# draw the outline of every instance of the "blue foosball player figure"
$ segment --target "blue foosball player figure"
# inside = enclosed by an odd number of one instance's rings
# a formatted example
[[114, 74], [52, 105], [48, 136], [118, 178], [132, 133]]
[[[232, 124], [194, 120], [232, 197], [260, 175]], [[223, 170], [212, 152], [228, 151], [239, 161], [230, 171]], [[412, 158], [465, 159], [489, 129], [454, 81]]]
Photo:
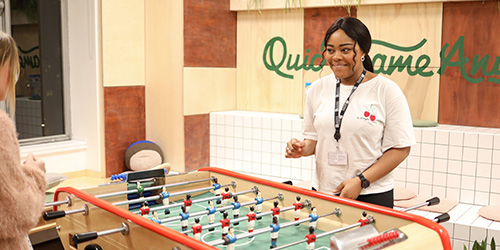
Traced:
[[183, 204], [181, 207], [182, 211], [179, 215], [181, 216], [181, 223], [182, 231], [186, 231], [188, 226], [189, 212], [186, 211], [186, 208]]
[[235, 243], [237, 239], [236, 234], [235, 236], [233, 227], [230, 227], [228, 231], [228, 235], [225, 237], [224, 238], [224, 245], [226, 245], [226, 249], [229, 250], [234, 250], [235, 244]]
[[161, 224], [161, 221], [159, 217], [158, 216], [157, 211], [153, 211], [152, 213], [153, 217], [151, 220], [154, 222], [157, 222], [155, 223]]
[[[260, 214], [262, 211], [262, 204], [264, 200], [261, 195], [261, 193], [262, 192], [258, 191], [255, 199], [256, 203], [256, 209], [255, 209], [257, 214]], [[259, 220], [263, 217], [258, 217], [257, 220]]]
[[[211, 199], [209, 202], [208, 200], [209, 207], [206, 208], [207, 211], [208, 209], [208, 219], [209, 225], [215, 224], [214, 223], [215, 219], [215, 215], [216, 209], [213, 204], [213, 202]], [[210, 228], [209, 231], [214, 231], [214, 228]]]
[[278, 222], [278, 217], [273, 217], [273, 224], [270, 225], [271, 229], [272, 227], [271, 236], [271, 244], [270, 249], [276, 248], [277, 247], [276, 243], [277, 244], [278, 235], [280, 228], [280, 226]]
[[[230, 204], [233, 205], [233, 219], [235, 219], [239, 218], [239, 210], [241, 206], [241, 204], [238, 200], [238, 196], [234, 194], [233, 199], [235, 201]], [[239, 222], [237, 222], [232, 225], [236, 225], [235, 226], [239, 225]]]
[[316, 224], [319, 217], [319, 216], [316, 211], [316, 207], [312, 207], [311, 210], [311, 212], [309, 216], [312, 219], [309, 222], [309, 226], [314, 227], [312, 228], [316, 228]]
[[[169, 204], [169, 199], [170, 195], [168, 191], [167, 191], [165, 186], [163, 186], [161, 194], [162, 202], [164, 206], [168, 206]], [[164, 212], [166, 216], [167, 215], [171, 213], [170, 212], [169, 208], [165, 208]]]
[[[218, 179], [216, 178], [213, 179], [214, 184], [212, 185], [214, 188], [214, 194], [215, 196], [219, 196], [221, 195], [221, 191], [220, 190], [221, 186], [218, 182]], [[216, 204], [221, 204], [221, 199], [217, 199]]]

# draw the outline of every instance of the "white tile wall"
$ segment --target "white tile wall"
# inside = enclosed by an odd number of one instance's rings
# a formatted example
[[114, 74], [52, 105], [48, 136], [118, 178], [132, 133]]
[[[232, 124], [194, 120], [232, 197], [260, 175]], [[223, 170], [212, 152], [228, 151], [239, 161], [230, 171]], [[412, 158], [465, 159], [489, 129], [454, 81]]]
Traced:
[[299, 159], [286, 159], [284, 156], [284, 151], [286, 144], [292, 137], [301, 138], [302, 124], [302, 119], [297, 115], [255, 112], [241, 111], [228, 111], [226, 112], [214, 112], [210, 114], [210, 165], [231, 170], [235, 170], [243, 173], [284, 178], [298, 181], [311, 179], [314, 163], [314, 157], [306, 157]]
[[[412, 146], [410, 156], [398, 166], [395, 172], [395, 185], [408, 188], [422, 195], [436, 196], [460, 202], [450, 213], [450, 222], [442, 224], [450, 234], [454, 249], [463, 249], [464, 245], [469, 248], [475, 239], [482, 240], [486, 236], [500, 239], [500, 222], [492, 222], [478, 216], [477, 212], [481, 206], [500, 205], [500, 129], [479, 128], [447, 125], [439, 125], [434, 128], [415, 128], [416, 145]], [[306, 157], [299, 159], [285, 159], [284, 154], [286, 143], [293, 137], [301, 138], [302, 120], [296, 115], [240, 111], [228, 111], [210, 113], [210, 165], [250, 174], [289, 179], [296, 181], [311, 180], [315, 157]], [[437, 214], [423, 213], [431, 220]]]

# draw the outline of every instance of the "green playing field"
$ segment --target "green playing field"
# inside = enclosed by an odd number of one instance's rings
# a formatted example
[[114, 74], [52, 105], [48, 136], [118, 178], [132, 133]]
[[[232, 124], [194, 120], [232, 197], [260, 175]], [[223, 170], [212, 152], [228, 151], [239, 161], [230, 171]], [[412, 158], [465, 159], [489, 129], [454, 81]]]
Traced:
[[[237, 238], [235, 245], [235, 249], [268, 249], [271, 245], [271, 241], [270, 232], [266, 232], [251, 238], [241, 238], [237, 236], [247, 232], [247, 220], [239, 222], [236, 226], [231, 223]], [[298, 226], [281, 227], [279, 231], [279, 236], [277, 242], [277, 246], [284, 245], [304, 239], [309, 232], [308, 221]], [[189, 213], [192, 214], [201, 211], [205, 211], [208, 206], [208, 201], [196, 203], [196, 200], [209, 197], [213, 197], [213, 193], [208, 192], [192, 197], [193, 203]], [[206, 243], [218, 240], [222, 238], [221, 227], [217, 226], [213, 232], [203, 228], [201, 235], [201, 241]], [[269, 227], [272, 223], [272, 215], [266, 215], [260, 220], [256, 220], [255, 224], [254, 233], [260, 229]], [[170, 218], [176, 216], [180, 218], [181, 209], [180, 205], [170, 209], [171, 214], [165, 215], [163, 209], [157, 211], [160, 219]], [[330, 236], [317, 239], [314, 249], [329, 249], [329, 242]], [[163, 223], [161, 224], [179, 232], [182, 232], [180, 220]], [[199, 217], [201, 226], [208, 226], [208, 218], [206, 214]], [[240, 217], [245, 217], [249, 210], [249, 206], [240, 207]], [[306, 249], [306, 243], [302, 243], [286, 249]], [[223, 217], [222, 212], [215, 212], [215, 223], [218, 223]], [[194, 224], [194, 217], [188, 218], [188, 230], [191, 230], [191, 226]], [[233, 219], [232, 209], [228, 209], [228, 218]], [[289, 221], [281, 218], [279, 220], [280, 225]], [[170, 204], [177, 204], [182, 203], [182, 201], [170, 202]], [[226, 249], [222, 244], [215, 247], [222, 249]], [[150, 214], [144, 216], [150, 219], [154, 217]], [[162, 205], [160, 204], [149, 207], [152, 209]], [[315, 230], [316, 235], [323, 232], [319, 230]], [[214, 205], [217, 209], [220, 206], [214, 201]], [[234, 200], [229, 199], [228, 206]], [[140, 209], [135, 209], [131, 212], [138, 212]], [[192, 237], [192, 233], [187, 234]], [[269, 197], [262, 197], [265, 199]], [[268, 212], [264, 210], [261, 212]]]

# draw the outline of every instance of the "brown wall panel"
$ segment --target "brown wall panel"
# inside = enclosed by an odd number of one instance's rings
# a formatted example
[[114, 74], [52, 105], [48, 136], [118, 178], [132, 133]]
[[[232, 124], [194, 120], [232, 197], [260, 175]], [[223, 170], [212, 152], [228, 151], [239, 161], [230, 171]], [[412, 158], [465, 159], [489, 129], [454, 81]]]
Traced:
[[236, 67], [236, 12], [230, 12], [230, 0], [203, 1], [195, 0], [184, 0], [184, 67]]
[[[311, 56], [315, 54], [322, 54], [321, 46], [326, 32], [329, 27], [340, 17], [348, 16], [348, 13], [346, 9], [342, 7], [331, 7], [329, 8], [308, 8], [304, 9], [304, 55], [308, 55]], [[351, 16], [356, 17], [356, 8], [351, 7]], [[321, 60], [315, 60], [314, 64], [319, 65]], [[307, 49], [311, 49], [308, 54]]]
[[145, 100], [144, 96], [145, 90], [144, 86], [134, 86], [130, 87], [104, 87], [104, 109], [105, 115], [104, 119], [105, 129], [105, 147], [106, 169], [106, 176], [108, 177], [113, 174], [120, 173], [125, 171], [124, 157], [126, 149], [133, 143], [141, 140], [145, 140]]
[[[447, 67], [442, 73], [440, 81], [439, 116], [439, 123], [446, 124], [486, 127], [500, 127], [500, 103], [497, 99], [500, 95], [500, 71], [499, 67], [500, 59], [500, 36], [498, 36], [498, 29], [500, 22], [500, 13], [498, 3], [490, 1], [483, 2], [464, 2], [444, 3], [443, 10], [443, 45], [449, 44], [441, 61], [447, 61], [446, 57], [450, 57], [450, 62], [459, 62], [459, 54], [463, 53], [462, 61], [463, 67], [456, 63]], [[470, 73], [476, 55], [476, 62], [485, 57], [486, 54], [490, 56], [486, 69], [482, 68], [474, 74]], [[475, 79], [481, 78], [474, 84], [464, 78], [468, 76]], [[463, 37], [463, 47], [459, 43]], [[457, 50], [452, 54], [454, 45]]]
[[200, 115], [195, 115], [185, 116], [184, 120], [185, 136], [185, 171], [187, 172], [196, 170], [202, 167], [208, 167], [210, 161], [209, 157], [210, 155], [209, 118], [209, 114], [202, 114]]

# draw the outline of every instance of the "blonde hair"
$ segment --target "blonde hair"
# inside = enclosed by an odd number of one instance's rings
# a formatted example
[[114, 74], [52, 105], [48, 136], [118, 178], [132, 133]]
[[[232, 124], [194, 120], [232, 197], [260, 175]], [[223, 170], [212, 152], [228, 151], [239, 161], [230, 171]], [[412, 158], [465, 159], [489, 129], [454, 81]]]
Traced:
[[0, 67], [10, 65], [8, 80], [9, 84], [8, 93], [6, 97], [6, 103], [7, 111], [13, 114], [15, 110], [15, 85], [19, 76], [20, 71], [20, 67], [17, 46], [13, 38], [8, 34], [0, 31]]

